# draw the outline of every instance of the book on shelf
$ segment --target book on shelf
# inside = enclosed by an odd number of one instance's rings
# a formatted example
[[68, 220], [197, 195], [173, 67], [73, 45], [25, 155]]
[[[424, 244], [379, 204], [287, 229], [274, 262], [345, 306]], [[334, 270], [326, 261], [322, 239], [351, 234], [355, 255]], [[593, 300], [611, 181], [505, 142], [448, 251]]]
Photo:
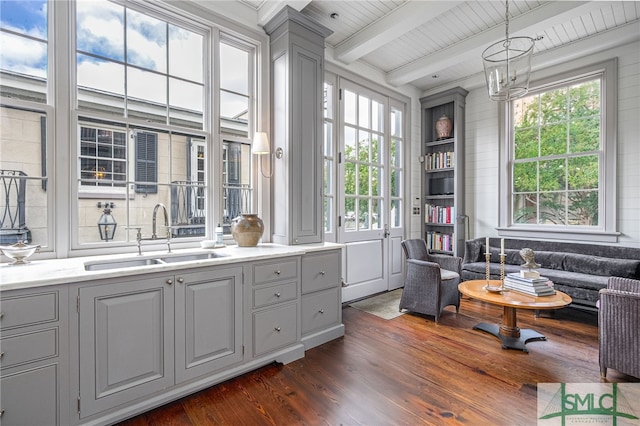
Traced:
[[453, 167], [454, 161], [454, 152], [432, 152], [425, 155], [425, 170], [432, 170], [445, 169]]
[[442, 251], [452, 251], [453, 247], [454, 235], [435, 232], [434, 231], [430, 231], [426, 233], [425, 237], [427, 248], [431, 250]]
[[425, 204], [425, 223], [433, 223], [452, 224], [454, 220], [455, 216], [455, 208], [452, 206], [441, 206], [429, 204]]

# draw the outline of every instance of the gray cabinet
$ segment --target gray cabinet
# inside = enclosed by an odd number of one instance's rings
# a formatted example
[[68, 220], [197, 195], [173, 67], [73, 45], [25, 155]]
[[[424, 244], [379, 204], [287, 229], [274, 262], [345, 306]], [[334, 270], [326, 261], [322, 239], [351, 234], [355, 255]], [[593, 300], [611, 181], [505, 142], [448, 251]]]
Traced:
[[322, 218], [323, 206], [322, 141], [323, 129], [322, 116], [324, 72], [324, 38], [332, 32], [287, 6], [263, 27], [270, 37], [271, 54], [272, 98], [272, 139], [276, 148], [283, 148], [284, 158], [275, 161], [273, 184], [273, 204], [279, 213], [273, 216], [273, 242], [284, 244], [301, 244], [322, 242], [323, 236]]
[[[464, 252], [465, 231], [464, 178], [465, 99], [468, 92], [458, 87], [441, 93], [421, 98], [422, 150], [421, 161], [423, 162], [422, 183], [423, 218], [422, 225], [423, 235], [430, 251], [463, 256]], [[443, 117], [449, 118], [449, 131], [439, 132], [436, 128]]]
[[175, 300], [175, 370], [177, 383], [217, 371], [242, 360], [242, 267], [233, 267], [229, 268], [203, 268], [197, 271], [176, 275]]
[[0, 342], [0, 386], [2, 390], [0, 401], [1, 423], [7, 425], [54, 425], [67, 423], [67, 411], [61, 408], [67, 406], [68, 382], [64, 379], [67, 375], [67, 320], [66, 309], [60, 306], [66, 306], [66, 288], [38, 289], [2, 292], [0, 307], [0, 324], [2, 335]]
[[173, 354], [174, 350], [174, 277], [169, 274], [78, 288], [79, 322], [79, 373], [80, 419], [162, 390], [174, 384]]
[[189, 270], [173, 275], [153, 275], [141, 279], [78, 287], [79, 364], [80, 419], [85, 418], [147, 396], [180, 383], [215, 372], [242, 361], [242, 266]]
[[344, 335], [344, 328], [341, 317], [341, 251], [337, 249], [315, 253], [305, 254], [302, 259], [302, 276], [301, 319], [302, 341], [307, 349]]
[[251, 339], [252, 355], [255, 359], [271, 352], [298, 345], [300, 337], [299, 318], [300, 259], [300, 257], [286, 257], [271, 261], [256, 262], [248, 266], [251, 283], [252, 302]]

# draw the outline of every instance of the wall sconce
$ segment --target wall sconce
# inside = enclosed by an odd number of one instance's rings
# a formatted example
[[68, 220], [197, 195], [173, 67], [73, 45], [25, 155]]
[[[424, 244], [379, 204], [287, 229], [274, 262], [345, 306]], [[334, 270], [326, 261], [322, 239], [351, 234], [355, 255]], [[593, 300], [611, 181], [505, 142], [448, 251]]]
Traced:
[[[98, 220], [97, 224], [99, 231], [101, 240], [106, 241], [113, 240], [117, 224], [117, 222], [114, 217], [111, 213], [111, 208], [115, 207], [115, 203], [104, 202], [104, 210], [102, 214]], [[97, 204], [98, 209], [103, 207], [103, 203], [99, 202]]]
[[[261, 157], [270, 154], [270, 147], [268, 137], [266, 132], [256, 132], [253, 139], [252, 146], [252, 152], [253, 154]], [[280, 160], [283, 156], [283, 149], [280, 147], [278, 147], [275, 152], [270, 155], [270, 175], [265, 175], [262, 169], [262, 158], [259, 158], [259, 163], [260, 171], [263, 177], [267, 178], [271, 178], [273, 175], [274, 161], [274, 157]]]

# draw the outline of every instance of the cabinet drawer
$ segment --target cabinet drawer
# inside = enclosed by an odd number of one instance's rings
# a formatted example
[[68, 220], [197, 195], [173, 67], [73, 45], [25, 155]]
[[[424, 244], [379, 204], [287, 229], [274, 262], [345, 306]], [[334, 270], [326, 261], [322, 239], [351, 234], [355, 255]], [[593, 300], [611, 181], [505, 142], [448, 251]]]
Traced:
[[340, 306], [340, 302], [338, 299], [338, 294], [339, 288], [329, 290], [308, 295], [302, 297], [301, 313], [302, 319], [302, 334], [329, 326], [338, 322], [338, 317]]
[[47, 358], [57, 356], [58, 341], [57, 328], [5, 337], [0, 340], [3, 355], [0, 359], [0, 365], [4, 368]]
[[2, 425], [55, 425], [60, 424], [58, 413], [58, 407], [59, 397], [56, 380], [59, 373], [57, 365], [54, 364], [1, 377], [0, 384], [2, 389], [1, 402], [2, 411]]
[[253, 307], [257, 308], [283, 302], [296, 299], [297, 295], [297, 281], [284, 284], [254, 289], [254, 303]]
[[254, 354], [259, 355], [284, 346], [294, 343], [297, 339], [297, 304], [290, 304], [285, 306], [275, 308], [255, 313], [253, 318], [254, 338]]
[[253, 284], [259, 284], [283, 280], [296, 279], [298, 274], [297, 269], [297, 259], [289, 259], [276, 262], [257, 264], [253, 265]]
[[7, 297], [2, 297], [2, 303], [0, 307], [2, 314], [0, 317], [0, 326], [3, 330], [15, 327], [55, 321], [58, 320], [58, 291], [31, 295]]
[[340, 251], [327, 252], [327, 253], [308, 255], [302, 258], [302, 292], [303, 294], [328, 288], [337, 287], [340, 283]]

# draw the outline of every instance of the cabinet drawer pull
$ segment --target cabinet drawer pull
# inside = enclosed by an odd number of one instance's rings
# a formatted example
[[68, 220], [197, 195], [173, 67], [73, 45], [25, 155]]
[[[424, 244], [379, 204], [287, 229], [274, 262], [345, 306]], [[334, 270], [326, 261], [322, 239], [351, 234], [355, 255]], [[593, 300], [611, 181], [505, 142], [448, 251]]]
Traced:
[[282, 331], [281, 330], [281, 327], [275, 327], [275, 331], [278, 332]]
[[181, 277], [180, 276], [177, 280], [177, 282], [181, 284], [184, 283], [184, 279]]
[[324, 309], [320, 309], [318, 312], [321, 314], [324, 314]]
[[4, 409], [0, 409], [0, 417], [2, 417], [5, 411]]
[[2, 319], [4, 315], [4, 313], [2, 312], [0, 312], [0, 319]]
[[4, 356], [4, 352], [2, 352], [4, 351], [0, 352], [0, 359]]
[[173, 280], [171, 279], [167, 279], [166, 282], [168, 285], [172, 285], [173, 284]]
[[281, 294], [282, 293], [279, 292], [275, 293], [275, 297], [278, 298], [282, 297], [281, 296]]
[[280, 275], [281, 273], [281, 271], [280, 270], [276, 270], [275, 273], [276, 275]]
[[324, 276], [325, 275], [325, 271], [323, 270], [319, 272], [319, 274]]

